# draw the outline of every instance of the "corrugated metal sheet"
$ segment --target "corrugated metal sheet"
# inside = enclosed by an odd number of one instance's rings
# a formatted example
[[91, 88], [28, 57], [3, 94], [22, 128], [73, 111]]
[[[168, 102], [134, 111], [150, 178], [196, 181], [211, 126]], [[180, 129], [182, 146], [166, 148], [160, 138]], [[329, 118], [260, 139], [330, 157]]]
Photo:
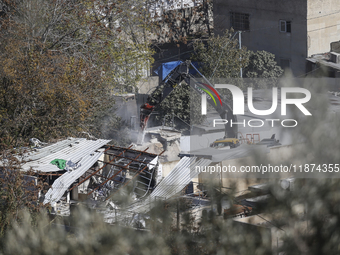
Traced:
[[199, 174], [195, 170], [195, 166], [208, 166], [212, 161], [208, 159], [201, 159], [196, 162], [197, 157], [188, 158], [190, 157], [183, 157], [178, 163], [164, 179], [160, 183], [150, 195], [150, 199], [155, 199], [153, 198], [159, 197], [165, 199], [167, 199], [173, 196], [185, 188], [190, 182], [194, 178]]
[[171, 171], [159, 184], [146, 200], [137, 203], [131, 206], [128, 210], [138, 213], [145, 213], [151, 209], [153, 205], [153, 202], [157, 199], [168, 199], [178, 193], [186, 187], [190, 182], [194, 178], [199, 174], [195, 169], [196, 165], [201, 167], [210, 165], [212, 161], [208, 159], [201, 159], [197, 161], [197, 157], [183, 157], [178, 163]]
[[68, 188], [72, 185], [72, 183], [82, 176], [100, 157], [104, 153], [102, 152], [94, 152], [88, 155], [87, 155], [80, 161], [81, 165], [81, 166], [73, 171], [67, 172], [61, 176], [54, 182], [52, 186], [45, 195], [44, 204], [50, 203], [52, 204], [60, 200], [60, 199]]
[[71, 138], [73, 137], [66, 139], [40, 149], [35, 149], [29, 152], [24, 154], [21, 158], [21, 156], [16, 157], [20, 160], [28, 162], [29, 161], [37, 160], [44, 157], [57, 152], [68, 147], [70, 144], [86, 140], [86, 138]]
[[90, 140], [83, 139], [85, 140], [80, 140], [70, 144], [59, 151], [33, 161], [28, 162], [21, 167], [25, 172], [31, 168], [36, 171], [47, 172], [61, 171], [57, 166], [50, 164], [51, 161], [55, 159], [60, 159], [71, 160], [72, 162], [76, 162], [80, 161], [81, 162], [92, 153], [96, 150], [107, 144], [110, 140], [97, 139], [96, 141]]

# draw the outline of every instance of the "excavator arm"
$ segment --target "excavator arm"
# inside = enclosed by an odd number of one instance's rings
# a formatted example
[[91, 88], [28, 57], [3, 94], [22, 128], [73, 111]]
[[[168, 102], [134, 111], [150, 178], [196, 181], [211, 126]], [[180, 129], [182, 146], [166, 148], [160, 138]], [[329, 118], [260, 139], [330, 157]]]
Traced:
[[[237, 126], [232, 127], [230, 122], [237, 122], [237, 118], [233, 113], [231, 107], [227, 103], [223, 102], [219, 94], [209, 82], [196, 68], [190, 61], [186, 61], [181, 63], [170, 72], [161, 83], [149, 96], [146, 103], [141, 106], [140, 113], [140, 125], [143, 131], [146, 128], [148, 120], [151, 114], [156, 107], [163, 102], [164, 99], [178, 86], [184, 81], [195, 90], [199, 94], [206, 93], [207, 102], [216, 109], [222, 119], [229, 121], [225, 125], [225, 137], [232, 138], [236, 138], [238, 133]], [[190, 66], [196, 70], [206, 81], [206, 83], [202, 83], [197, 81], [189, 72]]]

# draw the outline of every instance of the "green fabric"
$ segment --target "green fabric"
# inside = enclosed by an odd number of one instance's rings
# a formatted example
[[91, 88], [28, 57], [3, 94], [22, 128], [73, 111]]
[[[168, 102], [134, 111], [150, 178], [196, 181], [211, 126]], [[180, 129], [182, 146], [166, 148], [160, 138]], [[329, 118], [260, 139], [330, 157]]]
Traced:
[[64, 169], [66, 166], [66, 162], [68, 161], [61, 159], [55, 159], [49, 163], [51, 163], [51, 164], [55, 165], [60, 169]]

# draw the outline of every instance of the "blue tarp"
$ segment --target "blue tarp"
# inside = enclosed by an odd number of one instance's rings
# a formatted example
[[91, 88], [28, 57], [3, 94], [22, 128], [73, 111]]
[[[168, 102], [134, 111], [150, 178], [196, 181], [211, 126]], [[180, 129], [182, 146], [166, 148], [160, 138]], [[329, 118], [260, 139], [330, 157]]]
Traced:
[[174, 61], [161, 64], [155, 71], [156, 74], [162, 78], [162, 80], [164, 80], [170, 72], [174, 69], [183, 62], [179, 60], [180, 61]]
[[[176, 61], [168, 62], [162, 64], [154, 71], [158, 76], [162, 78], [162, 81], [168, 76], [170, 72], [183, 62], [179, 60], [180, 61]], [[196, 62], [191, 62], [198, 70], [200, 66], [200, 63]], [[192, 74], [196, 74], [197, 73], [195, 69], [192, 68], [188, 71]]]

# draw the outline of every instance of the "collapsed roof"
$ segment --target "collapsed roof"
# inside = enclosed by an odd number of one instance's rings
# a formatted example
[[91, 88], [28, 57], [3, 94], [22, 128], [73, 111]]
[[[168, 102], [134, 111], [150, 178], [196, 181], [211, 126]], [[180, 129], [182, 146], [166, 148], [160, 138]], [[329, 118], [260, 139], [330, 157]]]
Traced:
[[[88, 140], [84, 138], [70, 138], [42, 148], [36, 148], [20, 157], [23, 162], [22, 169], [24, 171], [32, 170], [40, 175], [49, 177], [53, 176], [57, 176], [52, 185], [45, 195], [43, 203], [52, 205], [59, 201], [64, 195], [81, 186], [81, 191], [88, 197], [94, 197], [102, 201], [108, 199], [110, 195], [122, 187], [134, 180], [134, 191], [137, 197], [142, 197], [147, 195], [155, 184], [155, 170], [158, 163], [158, 157], [160, 154], [147, 153], [147, 149], [143, 151], [135, 150], [130, 147], [126, 148], [109, 145], [110, 140], [99, 139], [97, 140]], [[54, 165], [54, 161], [63, 161], [62, 165], [56, 164]]]

